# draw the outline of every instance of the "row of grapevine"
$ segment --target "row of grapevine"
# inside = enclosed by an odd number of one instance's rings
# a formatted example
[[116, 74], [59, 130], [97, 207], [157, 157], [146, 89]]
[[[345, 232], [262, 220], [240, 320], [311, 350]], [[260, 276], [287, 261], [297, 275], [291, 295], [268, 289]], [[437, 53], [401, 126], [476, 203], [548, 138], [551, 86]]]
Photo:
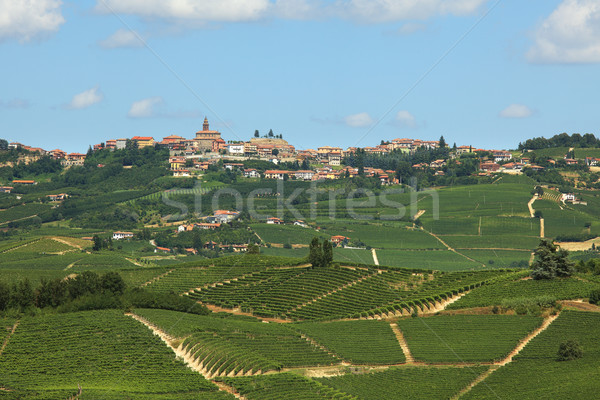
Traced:
[[272, 400], [276, 399], [319, 400], [329, 399], [344, 400], [358, 400], [358, 398], [345, 393], [341, 390], [331, 388], [316, 381], [296, 375], [285, 373], [280, 374], [238, 378], [226, 378], [222, 380], [227, 384], [233, 387], [236, 391], [249, 400]]
[[358, 321], [348, 321], [313, 323], [301, 323], [293, 324], [292, 327], [303, 333], [343, 359], [354, 364], [379, 364], [386, 365], [404, 363], [405, 356], [389, 323], [384, 321], [364, 320]]
[[437, 399], [450, 399], [478, 376], [485, 371], [487, 367], [452, 368], [401, 367], [403, 368], [391, 368], [385, 371], [360, 374], [347, 374], [335, 377], [316, 379], [321, 383], [335, 389], [341, 390], [362, 400], [399, 399], [424, 400]]
[[206, 316], [191, 316], [184, 313], [170, 312], [162, 310], [142, 310], [135, 310], [136, 314], [175, 337], [185, 337], [180, 344], [180, 350], [186, 353], [188, 358], [209, 376], [227, 376], [242, 375], [277, 370], [288, 367], [299, 367], [329, 365], [339, 362], [334, 357], [304, 338], [300, 333], [282, 324], [265, 324], [255, 320], [232, 318], [218, 318]]
[[26, 398], [36, 393], [44, 393], [40, 398], [64, 398], [64, 390], [70, 390], [70, 395], [75, 394], [79, 385], [87, 389], [94, 389], [104, 393], [97, 398], [115, 398], [114, 394], [130, 393], [139, 395], [145, 393], [147, 398], [152, 398], [154, 393], [196, 393], [217, 391], [217, 387], [175, 359], [174, 354], [155, 336], [145, 327], [117, 310], [106, 310], [31, 317], [23, 318], [0, 358], [0, 366], [2, 386], [20, 398]]
[[583, 298], [588, 297], [590, 292], [595, 289], [600, 289], [600, 284], [591, 282], [582, 281], [576, 278], [564, 278], [552, 280], [522, 280], [498, 282], [492, 285], [486, 285], [470, 293], [449, 307], [453, 309], [499, 305], [504, 301], [511, 299], [551, 297], [557, 300]]
[[397, 324], [402, 333], [415, 360], [429, 362], [490, 362], [500, 360], [509, 354], [523, 338], [539, 327], [543, 320], [541, 317], [509, 315], [441, 315], [428, 318], [406, 318], [398, 320]]

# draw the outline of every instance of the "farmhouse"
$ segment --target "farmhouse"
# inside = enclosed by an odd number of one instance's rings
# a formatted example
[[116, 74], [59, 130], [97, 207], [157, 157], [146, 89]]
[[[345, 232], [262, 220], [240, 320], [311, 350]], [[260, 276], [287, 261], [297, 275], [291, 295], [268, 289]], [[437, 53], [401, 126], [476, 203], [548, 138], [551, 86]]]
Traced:
[[288, 171], [272, 170], [266, 170], [265, 173], [265, 178], [270, 179], [284, 179], [284, 176], [288, 174]]
[[296, 179], [301, 180], [305, 180], [307, 181], [312, 180], [315, 174], [315, 172], [311, 170], [298, 170], [300, 171], [296, 171], [295, 174]]
[[482, 162], [480, 165], [480, 170], [485, 171], [491, 172], [495, 172], [499, 170], [501, 167], [500, 165], [494, 162], [493, 162], [487, 161], [489, 162]]
[[600, 166], [600, 158], [588, 157], [586, 157], [585, 160], [586, 165], [591, 166]]
[[338, 245], [341, 243], [346, 243], [349, 239], [350, 238], [340, 235], [334, 235], [336, 236], [331, 236], [330, 240], [333, 244]]
[[220, 223], [198, 223], [194, 224], [194, 226], [199, 229], [206, 230], [213, 230], [218, 228], [222, 226], [221, 225]]
[[499, 162], [508, 161], [512, 159], [512, 155], [510, 152], [506, 151], [494, 151], [493, 154], [494, 160], [495, 162]]
[[45, 196], [48, 197], [50, 201], [61, 201], [69, 197], [69, 195], [65, 193], [60, 193], [62, 194], [53, 194]]
[[251, 178], [260, 178], [260, 173], [255, 169], [245, 169], [243, 173], [244, 177]]
[[130, 239], [134, 237], [134, 234], [131, 232], [124, 232], [116, 231], [118, 232], [114, 232], [112, 238], [113, 240]]
[[154, 251], [156, 253], [171, 253], [172, 251], [171, 249], [162, 247], [156, 247]]
[[178, 169], [173, 171], [173, 176], [176, 177], [190, 177], [190, 170], [186, 169]]
[[11, 193], [11, 191], [15, 188], [7, 186], [3, 186], [1, 187], [0, 188], [0, 193]]
[[37, 185], [37, 182], [33, 180], [13, 180], [12, 183], [14, 184], [31, 185]]
[[280, 218], [274, 217], [269, 217], [266, 223], [269, 224], [277, 224], [279, 225], [285, 223]]

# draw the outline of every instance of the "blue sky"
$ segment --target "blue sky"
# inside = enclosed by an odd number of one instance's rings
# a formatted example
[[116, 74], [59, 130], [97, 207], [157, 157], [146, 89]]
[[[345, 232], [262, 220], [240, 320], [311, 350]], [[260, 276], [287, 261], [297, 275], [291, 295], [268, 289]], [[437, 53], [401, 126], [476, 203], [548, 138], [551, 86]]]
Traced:
[[398, 137], [437, 139], [443, 134], [448, 142], [488, 148], [514, 148], [518, 142], [534, 136], [549, 136], [562, 132], [597, 133], [600, 125], [600, 2], [596, 0], [301, 0], [22, 0], [0, 0], [0, 75], [0, 137], [48, 149], [61, 148], [69, 152], [86, 150], [88, 146], [108, 139], [144, 135], [159, 139], [172, 133], [190, 138], [201, 128], [205, 114], [226, 140], [248, 140], [257, 128], [263, 134], [272, 129], [300, 149], [315, 148], [322, 145], [367, 146]]

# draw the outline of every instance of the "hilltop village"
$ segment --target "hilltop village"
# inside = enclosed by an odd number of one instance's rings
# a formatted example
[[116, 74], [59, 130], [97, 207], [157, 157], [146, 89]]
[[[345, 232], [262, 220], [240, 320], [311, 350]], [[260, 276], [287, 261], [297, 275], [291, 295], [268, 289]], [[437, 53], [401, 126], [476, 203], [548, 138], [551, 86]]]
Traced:
[[[557, 159], [551, 157], [534, 162], [527, 152], [483, 149], [468, 145], [448, 147], [443, 137], [436, 141], [404, 138], [398, 138], [386, 141], [374, 147], [350, 147], [346, 149], [333, 146], [322, 146], [315, 149], [299, 150], [271, 130], [262, 137], [257, 130], [249, 141], [225, 141], [219, 131], [211, 129], [206, 117], [202, 128], [190, 139], [171, 134], [159, 141], [152, 137], [135, 136], [131, 138], [110, 139], [90, 147], [88, 153], [68, 153], [59, 149], [49, 151], [15, 142], [8, 144], [8, 148], [26, 150], [16, 162], [1, 162], [0, 166], [12, 166], [20, 162], [28, 164], [46, 156], [59, 160], [64, 167], [83, 166], [87, 157], [94, 152], [102, 150], [123, 150], [133, 148], [161, 147], [169, 150], [169, 166], [174, 177], [185, 177], [198, 176], [217, 163], [224, 169], [238, 171], [246, 178], [291, 179], [310, 181], [353, 177], [363, 173], [367, 176], [379, 178], [383, 185], [396, 184], [401, 182], [396, 170], [366, 166], [359, 172], [359, 166], [348, 160], [357, 159], [356, 155], [383, 156], [394, 154], [413, 155], [420, 151], [428, 151], [432, 154], [438, 154], [440, 158], [415, 163], [409, 166], [415, 170], [429, 171], [434, 177], [447, 175], [449, 162], [459, 165], [461, 156], [477, 159], [477, 164], [470, 172], [484, 177], [498, 172], [519, 174], [525, 171], [541, 171], [556, 164], [571, 166], [583, 165], [595, 167], [600, 165], [600, 159], [595, 157], [576, 159], [569, 154]], [[256, 160], [270, 162], [273, 168], [247, 168], [243, 161]], [[33, 184], [33, 182], [16, 179], [15, 184]], [[1, 190], [8, 190], [6, 185]], [[287, 170], [283, 166], [292, 167]]]

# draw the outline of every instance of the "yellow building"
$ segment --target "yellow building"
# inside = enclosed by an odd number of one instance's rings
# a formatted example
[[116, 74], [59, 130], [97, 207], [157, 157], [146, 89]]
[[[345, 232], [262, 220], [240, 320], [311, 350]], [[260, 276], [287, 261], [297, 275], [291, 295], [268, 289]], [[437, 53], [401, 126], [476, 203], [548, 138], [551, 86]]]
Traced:
[[154, 146], [154, 141], [153, 137], [144, 137], [136, 136], [131, 139], [136, 142], [139, 148]]

